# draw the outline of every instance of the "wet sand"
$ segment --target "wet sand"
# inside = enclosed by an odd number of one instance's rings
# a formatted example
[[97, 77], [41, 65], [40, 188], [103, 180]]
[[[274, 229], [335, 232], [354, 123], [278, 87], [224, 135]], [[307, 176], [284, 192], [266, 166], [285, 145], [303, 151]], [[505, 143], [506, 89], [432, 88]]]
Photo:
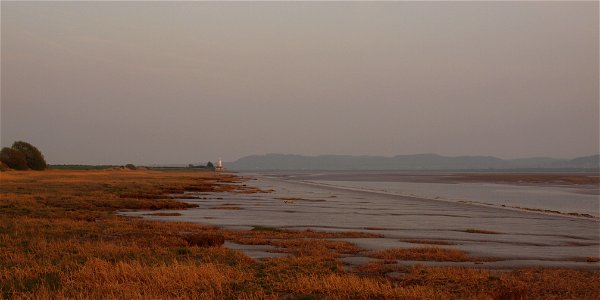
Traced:
[[389, 182], [454, 183], [475, 182], [498, 183], [530, 185], [557, 185], [555, 186], [589, 185], [596, 186], [600, 185], [600, 175], [596, 172], [567, 172], [545, 173], [523, 172], [516, 173], [506, 172], [453, 172], [431, 171], [329, 171], [318, 172], [312, 171], [298, 171], [294, 172], [284, 171], [275, 171], [271, 172], [262, 172], [261, 175], [285, 179], [301, 180], [340, 181], [366, 181]]
[[[424, 264], [474, 266], [480, 268], [512, 268], [538, 266], [545, 267], [566, 267], [600, 269], [600, 262], [586, 262], [587, 257], [599, 257], [600, 245], [599, 238], [600, 224], [597, 220], [506, 209], [487, 206], [385, 194], [326, 186], [289, 179], [260, 176], [247, 184], [266, 190], [273, 189], [273, 193], [251, 194], [216, 193], [209, 195], [201, 195], [183, 201], [199, 205], [198, 208], [176, 211], [180, 216], [145, 215], [149, 212], [127, 212], [128, 215], [139, 215], [151, 219], [195, 222], [222, 226], [226, 228], [244, 230], [251, 229], [255, 226], [266, 226], [296, 230], [310, 229], [329, 231], [360, 231], [383, 234], [383, 238], [345, 239], [360, 247], [369, 250], [431, 246], [407, 241], [414, 240], [424, 240], [448, 243], [440, 247], [463, 250], [474, 256], [492, 257], [499, 261], [476, 263], [471, 262], [459, 263], [418, 262]], [[258, 259], [265, 257], [277, 250], [243, 245], [231, 245]], [[353, 264], [370, 260], [360, 255], [344, 258], [346, 263]], [[480, 230], [492, 232], [497, 234], [476, 233]], [[222, 209], [233, 205], [239, 209]], [[400, 261], [399, 264], [410, 264], [415, 262]]]

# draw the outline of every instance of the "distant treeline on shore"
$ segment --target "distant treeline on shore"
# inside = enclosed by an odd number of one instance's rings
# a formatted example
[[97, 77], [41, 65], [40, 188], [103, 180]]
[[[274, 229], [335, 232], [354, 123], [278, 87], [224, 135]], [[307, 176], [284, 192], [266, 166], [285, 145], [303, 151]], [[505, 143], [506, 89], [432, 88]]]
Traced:
[[180, 165], [164, 165], [142, 166], [136, 166], [132, 164], [120, 165], [96, 165], [74, 164], [56, 164], [48, 165], [48, 169], [65, 170], [97, 170], [120, 169], [127, 169], [132, 170], [141, 169], [164, 170], [201, 170], [214, 171], [214, 166], [210, 162], [206, 165], [195, 165], [189, 164], [188, 166]]

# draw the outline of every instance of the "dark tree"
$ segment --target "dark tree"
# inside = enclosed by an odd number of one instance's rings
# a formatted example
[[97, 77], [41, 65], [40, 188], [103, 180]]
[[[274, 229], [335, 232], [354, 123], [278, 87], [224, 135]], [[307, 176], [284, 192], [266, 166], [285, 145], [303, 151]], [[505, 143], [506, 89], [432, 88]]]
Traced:
[[214, 169], [214, 167], [213, 163], [209, 161], [206, 166], [207, 168]]
[[13, 149], [20, 152], [25, 155], [25, 158], [27, 162], [28, 167], [33, 170], [43, 170], [47, 168], [47, 164], [41, 152], [34, 146], [26, 142], [21, 141], [17, 141], [13, 143], [12, 148]]
[[14, 149], [5, 147], [0, 152], [0, 160], [10, 168], [17, 170], [27, 170], [28, 168], [26, 157], [23, 153]]

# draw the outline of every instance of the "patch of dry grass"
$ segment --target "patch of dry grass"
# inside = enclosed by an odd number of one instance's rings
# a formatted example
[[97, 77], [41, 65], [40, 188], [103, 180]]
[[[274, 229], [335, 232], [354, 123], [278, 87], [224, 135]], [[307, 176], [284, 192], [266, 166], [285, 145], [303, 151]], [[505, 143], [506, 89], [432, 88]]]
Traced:
[[599, 262], [599, 258], [598, 257], [594, 257], [590, 256], [591, 257], [586, 257], [585, 261], [588, 262]]
[[279, 228], [264, 226], [255, 226], [252, 230], [246, 231], [227, 231], [224, 233], [227, 239], [242, 244], [258, 244], [258, 241], [264, 241], [288, 239], [324, 239], [347, 238], [373, 238], [382, 237], [382, 235], [362, 232], [333, 232], [315, 231], [308, 229], [303, 231], [289, 230]]
[[463, 251], [459, 250], [434, 247], [420, 247], [418, 248], [411, 248], [389, 249], [382, 250], [369, 253], [370, 257], [388, 260], [406, 260], [429, 261], [449, 261], [453, 262], [476, 261], [490, 261], [487, 259], [476, 257], [472, 257], [468, 255]]
[[362, 250], [350, 243], [343, 241], [316, 239], [273, 239], [275, 240], [270, 240], [268, 244], [284, 249], [283, 252], [295, 254], [297, 256], [314, 256], [324, 258], [335, 258], [342, 254], [356, 254]]
[[449, 294], [444, 291], [440, 291], [428, 287], [416, 286], [403, 287], [392, 281], [378, 278], [362, 277], [351, 274], [328, 274], [324, 275], [302, 275], [295, 278], [292, 282], [275, 285], [275, 289], [292, 294], [309, 295], [316, 298], [333, 299], [445, 299], [449, 298]]
[[215, 207], [211, 207], [211, 209], [228, 210], [240, 210], [243, 208], [238, 205], [230, 203], [226, 203]]

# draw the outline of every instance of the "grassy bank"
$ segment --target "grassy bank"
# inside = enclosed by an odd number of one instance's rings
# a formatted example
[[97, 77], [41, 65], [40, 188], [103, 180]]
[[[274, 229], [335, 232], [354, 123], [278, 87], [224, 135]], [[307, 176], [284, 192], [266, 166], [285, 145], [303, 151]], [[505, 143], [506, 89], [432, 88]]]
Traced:
[[[596, 272], [561, 269], [532, 269], [498, 272], [459, 268], [400, 267], [381, 261], [347, 271], [337, 258], [364, 251], [351, 244], [329, 238], [348, 237], [377, 237], [371, 234], [355, 232], [326, 233], [310, 231], [289, 231], [261, 226], [249, 231], [227, 231], [211, 226], [186, 223], [152, 221], [115, 215], [116, 210], [131, 209], [184, 209], [192, 206], [176, 201], [171, 195], [186, 191], [248, 193], [263, 192], [257, 189], [239, 184], [244, 179], [231, 175], [204, 172], [133, 170], [51, 170], [42, 172], [0, 172], [0, 298], [127, 298], [266, 299], [270, 298], [305, 299], [372, 298], [438, 298], [507, 299], [520, 297], [565, 299], [570, 298], [591, 299], [600, 295], [600, 275]], [[255, 261], [238, 252], [219, 246], [223, 239], [245, 244], [270, 244], [289, 256]], [[373, 254], [384, 259], [415, 259], [416, 255], [428, 260], [444, 259], [469, 260], [468, 255], [440, 250], [420, 249], [418, 254], [407, 251], [390, 251]]]

